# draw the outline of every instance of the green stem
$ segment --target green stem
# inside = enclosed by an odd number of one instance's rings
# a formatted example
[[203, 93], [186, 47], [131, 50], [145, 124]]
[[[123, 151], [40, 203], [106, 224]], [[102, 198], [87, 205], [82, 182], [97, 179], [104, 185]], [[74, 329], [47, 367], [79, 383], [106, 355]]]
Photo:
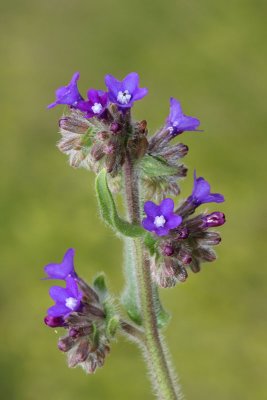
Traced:
[[[163, 347], [162, 339], [159, 333], [157, 325], [156, 307], [153, 295], [153, 285], [150, 272], [149, 264], [149, 260], [143, 245], [141, 239], [134, 239], [135, 261], [137, 283], [145, 337], [145, 352], [147, 364], [152, 380], [153, 385], [160, 400], [172, 400], [181, 399], [182, 396], [176, 383], [174, 374], [167, 354], [167, 350], [165, 344]], [[139, 180], [138, 171], [136, 170], [129, 154], [127, 154], [124, 168], [125, 182], [125, 191], [129, 218], [131, 222], [140, 223], [140, 207]]]

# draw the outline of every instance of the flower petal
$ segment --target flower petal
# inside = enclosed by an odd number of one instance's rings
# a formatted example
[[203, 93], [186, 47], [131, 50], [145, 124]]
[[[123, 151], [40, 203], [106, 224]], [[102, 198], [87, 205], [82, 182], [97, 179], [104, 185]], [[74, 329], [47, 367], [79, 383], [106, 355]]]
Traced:
[[64, 305], [62, 304], [57, 304], [51, 307], [47, 310], [47, 314], [50, 316], [58, 317], [63, 316], [69, 313], [70, 313], [71, 310]]
[[68, 292], [65, 288], [58, 286], [52, 286], [49, 291], [50, 297], [56, 302], [61, 303], [65, 303], [65, 301], [68, 296]]
[[74, 249], [70, 248], [71, 249], [68, 249], [63, 258], [62, 263], [57, 264], [55, 263], [48, 264], [48, 265], [44, 267], [44, 269], [47, 274], [49, 278], [56, 279], [64, 279], [69, 275], [75, 275], [73, 260], [75, 252]]
[[162, 227], [156, 228], [155, 233], [159, 236], [164, 236], [168, 235], [169, 231], [169, 229], [165, 226], [166, 227]]
[[196, 130], [196, 128], [200, 125], [200, 121], [196, 118], [188, 116], [183, 116], [181, 119], [177, 128], [182, 131], [189, 131]]
[[154, 218], [159, 215], [160, 215], [160, 207], [151, 201], [146, 201], [144, 205], [144, 210], [148, 217], [152, 217]]
[[146, 88], [138, 88], [134, 93], [132, 99], [132, 101], [136, 101], [141, 99], [147, 95], [148, 93], [148, 89]]
[[108, 88], [110, 93], [117, 99], [117, 95], [118, 93], [122, 88], [122, 83], [116, 79], [116, 78], [111, 75], [106, 75], [105, 78], [105, 83], [107, 87]]
[[168, 220], [165, 225], [166, 228], [171, 229], [177, 228], [181, 223], [182, 221], [182, 217], [179, 215], [174, 214], [169, 218], [168, 219]]
[[165, 198], [161, 203], [159, 207], [160, 207], [160, 211], [163, 216], [167, 216], [172, 213], [173, 213], [174, 207], [174, 201], [170, 198]]
[[135, 72], [131, 72], [133, 73], [129, 73], [123, 80], [122, 83], [122, 87], [123, 91], [128, 89], [129, 93], [133, 94], [138, 87], [139, 81], [139, 75]]
[[151, 218], [149, 217], [142, 220], [142, 225], [144, 228], [145, 229], [149, 231], [154, 231], [155, 229], [154, 220]]
[[180, 102], [176, 99], [172, 97], [170, 99], [170, 111], [168, 119], [170, 122], [174, 122], [183, 115], [183, 114]]
[[70, 276], [66, 278], [66, 288], [67, 292], [71, 294], [74, 297], [78, 299], [80, 299], [82, 296], [81, 292], [79, 290], [78, 285], [75, 279]]
[[225, 201], [224, 196], [218, 193], [214, 193], [214, 194], [211, 193], [210, 195], [206, 197], [206, 201], [204, 202], [211, 202], [220, 203]]

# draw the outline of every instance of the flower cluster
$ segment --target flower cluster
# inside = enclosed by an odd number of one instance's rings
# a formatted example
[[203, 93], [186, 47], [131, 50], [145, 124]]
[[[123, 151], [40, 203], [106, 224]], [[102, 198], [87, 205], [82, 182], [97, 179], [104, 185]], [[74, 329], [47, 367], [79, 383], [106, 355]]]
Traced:
[[[130, 120], [129, 111], [135, 101], [139, 100], [147, 94], [147, 88], [139, 88], [139, 77], [137, 73], [130, 73], [120, 82], [111, 75], [107, 75], [105, 79], [107, 91], [91, 89], [87, 91], [87, 98], [85, 101], [78, 89], [77, 84], [79, 73], [75, 73], [68, 85], [60, 88], [56, 92], [56, 101], [48, 106], [49, 109], [63, 103], [69, 107], [69, 112], [60, 119], [59, 124], [61, 136], [58, 147], [61, 151], [69, 156], [70, 165], [74, 167], [83, 167], [88, 169], [92, 169], [96, 172], [105, 167], [112, 176], [116, 176], [124, 163], [126, 151], [130, 148], [131, 151], [139, 156], [146, 151], [147, 145], [146, 137], [147, 133], [145, 121], [141, 123], [130, 125]], [[129, 127], [131, 126], [130, 132], [129, 136]]]
[[188, 276], [187, 271], [188, 266], [194, 272], [200, 271], [200, 264], [205, 261], [210, 262], [216, 260], [216, 255], [211, 246], [219, 244], [221, 239], [217, 232], [209, 232], [208, 228], [217, 227], [224, 224], [225, 220], [224, 214], [220, 212], [214, 212], [211, 214], [203, 213], [193, 218], [189, 217], [195, 212], [196, 208], [202, 204], [211, 202], [220, 203], [224, 201], [224, 197], [220, 194], [216, 193], [211, 193], [209, 183], [202, 177], [197, 178], [195, 172], [194, 177], [194, 186], [191, 195], [174, 211], [174, 203], [172, 199], [165, 198], [159, 206], [148, 200], [144, 206], [144, 210], [147, 216], [142, 221], [143, 227], [147, 230], [154, 233], [158, 238], [156, 244], [157, 248], [157, 252], [151, 262], [151, 270], [154, 280], [162, 287], [170, 287], [175, 285], [178, 281], [184, 282]]
[[[49, 264], [44, 268], [48, 279], [58, 279], [65, 282], [65, 286], [52, 286], [49, 293], [55, 304], [48, 309], [44, 322], [51, 327], [61, 327], [67, 334], [58, 341], [59, 350], [67, 353], [69, 367], [82, 366], [88, 374], [102, 366], [110, 349], [110, 343], [118, 327], [134, 340], [143, 342], [146, 331], [145, 316], [142, 312], [142, 300], [153, 292], [154, 299], [149, 299], [149, 307], [158, 320], [153, 322], [153, 326], [164, 326], [167, 320], [161, 307], [155, 283], [151, 287], [151, 293], [138, 280], [135, 268], [143, 268], [141, 260], [150, 266], [151, 276], [157, 285], [165, 288], [174, 286], [179, 282], [187, 280], [189, 267], [194, 273], [200, 271], [201, 263], [214, 261], [216, 257], [213, 247], [221, 242], [220, 234], [210, 229], [225, 224], [225, 215], [219, 211], [208, 213], [207, 211], [194, 215], [199, 206], [206, 203], [221, 203], [225, 198], [220, 194], [211, 192], [210, 184], [202, 177], [197, 177], [195, 172], [192, 193], [175, 208], [175, 203], [170, 196], [177, 196], [180, 192], [179, 181], [187, 175], [187, 169], [181, 160], [187, 155], [189, 149], [185, 144], [176, 142], [176, 138], [186, 131], [201, 132], [199, 119], [184, 114], [180, 102], [171, 96], [169, 114], [162, 126], [154, 135], [148, 135], [147, 120], [136, 121], [132, 120], [131, 109], [135, 102], [147, 96], [148, 90], [140, 87], [138, 73], [132, 72], [120, 81], [111, 75], [105, 77], [106, 90], [88, 89], [86, 99], [80, 93], [77, 85], [80, 74], [76, 72], [68, 85], [59, 88], [56, 92], [56, 100], [47, 107], [50, 109], [58, 105], [67, 105], [67, 112], [58, 120], [61, 137], [58, 143], [59, 150], [67, 155], [71, 166], [92, 169], [97, 175], [95, 188], [101, 217], [118, 236], [125, 237], [126, 254], [125, 267], [126, 286], [121, 299], [121, 303], [134, 325], [120, 318], [107, 291], [103, 278], [98, 277], [90, 287], [76, 272], [73, 264], [74, 250], [69, 248], [60, 264]], [[113, 192], [120, 192], [125, 196], [128, 213], [128, 219], [121, 218]], [[131, 238], [138, 238], [134, 247]], [[137, 263], [131, 261], [134, 256], [138, 258]], [[148, 275], [150, 286], [152, 281]], [[139, 257], [142, 251], [144, 257]]]
[[101, 367], [104, 363], [106, 355], [110, 352], [110, 340], [111, 338], [106, 329], [107, 323], [107, 306], [105, 296], [95, 287], [90, 286], [78, 276], [75, 271], [73, 261], [74, 253], [74, 249], [69, 249], [65, 254], [62, 262], [58, 264], [48, 264], [44, 269], [47, 275], [47, 279], [57, 279], [64, 280], [66, 284], [65, 288], [58, 286], [52, 286], [49, 292], [51, 297], [56, 303], [47, 310], [47, 314], [44, 320], [46, 325], [53, 328], [58, 327], [64, 328], [68, 333], [59, 339], [58, 346], [59, 350], [67, 353], [68, 363], [69, 367], [81, 366], [88, 373], [93, 373], [97, 367]]

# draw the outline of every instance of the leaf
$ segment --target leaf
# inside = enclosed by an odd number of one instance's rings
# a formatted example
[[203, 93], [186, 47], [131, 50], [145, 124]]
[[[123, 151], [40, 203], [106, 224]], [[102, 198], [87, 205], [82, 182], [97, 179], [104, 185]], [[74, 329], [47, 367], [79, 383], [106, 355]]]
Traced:
[[130, 319], [136, 323], [136, 324], [141, 325], [142, 321], [139, 298], [138, 290], [136, 282], [137, 281], [135, 260], [133, 248], [133, 241], [128, 238], [124, 238], [124, 272], [126, 283], [125, 288], [121, 297], [121, 301], [126, 310], [127, 313]]
[[93, 282], [93, 285], [94, 287], [101, 296], [104, 297], [108, 294], [107, 287], [105, 280], [105, 274], [103, 273], [99, 273], [96, 277]]
[[155, 245], [157, 241], [150, 233], [146, 233], [146, 235], [144, 237], [144, 243], [145, 245], [148, 249], [150, 253], [150, 255], [154, 255], [156, 252], [156, 250]]
[[140, 226], [136, 224], [132, 224], [128, 222], [123, 219], [118, 215], [115, 203], [112, 195], [109, 189], [107, 182], [107, 174], [106, 169], [102, 169], [99, 173], [96, 178], [96, 192], [99, 206], [102, 217], [107, 224], [116, 232], [128, 237], [139, 237], [145, 235], [145, 230]]
[[158, 328], [160, 328], [160, 329], [166, 326], [169, 322], [171, 317], [169, 313], [164, 309], [162, 305], [159, 297], [158, 288], [156, 284], [153, 284], [153, 297], [156, 311], [157, 323]]
[[170, 166], [163, 158], [159, 157], [155, 157], [151, 155], [147, 155], [141, 160], [140, 165], [144, 175], [151, 177], [165, 176], [169, 176], [174, 175], [177, 173], [177, 167]]

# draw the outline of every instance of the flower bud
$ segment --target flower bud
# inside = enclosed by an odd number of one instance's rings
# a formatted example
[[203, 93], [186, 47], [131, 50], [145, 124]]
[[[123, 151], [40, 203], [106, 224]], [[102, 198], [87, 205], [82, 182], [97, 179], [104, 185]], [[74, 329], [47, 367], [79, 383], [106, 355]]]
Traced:
[[190, 267], [192, 271], [192, 272], [196, 273], [200, 271], [200, 262], [195, 258], [193, 258], [191, 264], [190, 263]]
[[189, 234], [189, 232], [187, 228], [184, 227], [180, 229], [176, 238], [176, 239], [180, 240], [180, 239], [182, 240], [188, 238]]
[[214, 212], [210, 214], [205, 216], [202, 218], [203, 224], [203, 228], [207, 228], [220, 226], [224, 224], [225, 222], [225, 217], [224, 213], [220, 212]]
[[141, 134], [146, 134], [147, 132], [147, 121], [145, 120], [143, 120], [137, 123], [138, 129]]
[[93, 331], [93, 327], [91, 324], [90, 326], [77, 328], [70, 328], [69, 332], [69, 336], [75, 338], [83, 336], [86, 336], [92, 333]]
[[219, 234], [216, 232], [203, 232], [203, 237], [199, 239], [201, 243], [202, 244], [212, 246], [217, 245], [221, 242], [221, 238]]
[[59, 338], [58, 345], [58, 349], [63, 352], [67, 352], [74, 346], [75, 342], [75, 340], [71, 337], [67, 336], [60, 339]]
[[214, 251], [212, 249], [203, 247], [199, 247], [197, 251], [197, 255], [204, 261], [211, 262], [215, 260], [216, 259], [216, 255]]
[[181, 266], [177, 275], [177, 279], [181, 282], [185, 282], [188, 276], [186, 269], [182, 267]]
[[48, 326], [52, 328], [59, 327], [63, 327], [65, 324], [65, 322], [63, 318], [61, 317], [55, 317], [47, 315], [44, 319], [44, 323]]
[[118, 122], [112, 122], [110, 126], [110, 131], [114, 134], [118, 134], [116, 133], [120, 132], [122, 127], [121, 126]]
[[190, 254], [184, 250], [180, 250], [180, 251], [177, 258], [178, 258], [179, 261], [184, 265], [188, 265], [192, 262], [192, 258]]
[[162, 251], [163, 255], [168, 256], [172, 256], [174, 254], [174, 250], [172, 246], [169, 244], [165, 244], [162, 249]]

